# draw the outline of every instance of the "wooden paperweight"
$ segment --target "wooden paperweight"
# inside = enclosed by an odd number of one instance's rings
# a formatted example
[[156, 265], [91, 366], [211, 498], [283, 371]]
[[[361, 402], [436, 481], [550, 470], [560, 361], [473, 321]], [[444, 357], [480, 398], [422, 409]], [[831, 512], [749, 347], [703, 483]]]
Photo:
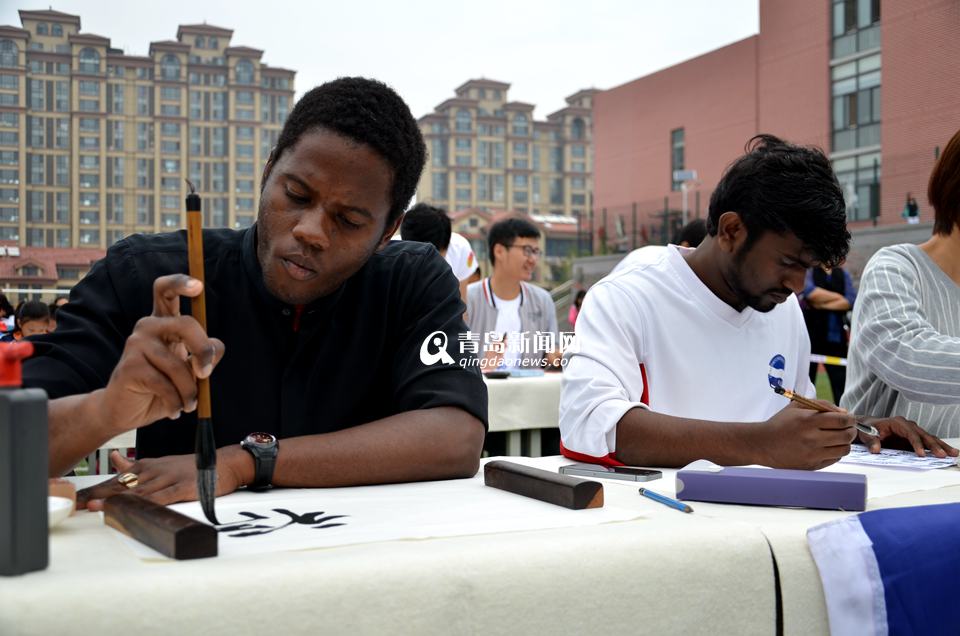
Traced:
[[131, 493], [112, 496], [104, 501], [104, 522], [110, 526], [168, 557], [179, 560], [202, 558], [217, 556], [218, 536], [216, 528]]
[[484, 475], [485, 485], [575, 510], [603, 507], [603, 486], [598, 482], [577, 478], [502, 460], [487, 462], [484, 467]]

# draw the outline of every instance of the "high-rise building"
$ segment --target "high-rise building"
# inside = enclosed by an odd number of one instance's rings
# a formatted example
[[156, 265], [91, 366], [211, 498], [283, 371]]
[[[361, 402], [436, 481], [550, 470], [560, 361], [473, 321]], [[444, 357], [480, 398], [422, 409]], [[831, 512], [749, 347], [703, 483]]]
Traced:
[[0, 242], [30, 247], [107, 247], [130, 233], [166, 231], [184, 227], [183, 204], [189, 177], [202, 196], [206, 227], [247, 227], [254, 221], [258, 204], [258, 175], [292, 106], [294, 72], [262, 63], [263, 50], [231, 45], [232, 30], [205, 24], [179, 26], [175, 40], [151, 42], [147, 56], [127, 55], [103, 36], [81, 33], [80, 16], [48, 10], [19, 12], [22, 28], [0, 25]]
[[566, 98], [567, 106], [549, 115], [546, 121], [534, 121], [533, 116], [534, 104], [508, 101], [509, 83], [483, 79], [472, 79], [455, 89], [455, 96], [438, 105], [434, 112], [420, 118], [419, 122], [427, 144], [429, 159], [417, 191], [417, 199], [445, 208], [450, 212], [470, 208], [484, 210], [508, 210], [533, 214], [572, 217], [585, 214], [589, 208], [592, 190], [592, 101], [595, 90], [582, 90]]

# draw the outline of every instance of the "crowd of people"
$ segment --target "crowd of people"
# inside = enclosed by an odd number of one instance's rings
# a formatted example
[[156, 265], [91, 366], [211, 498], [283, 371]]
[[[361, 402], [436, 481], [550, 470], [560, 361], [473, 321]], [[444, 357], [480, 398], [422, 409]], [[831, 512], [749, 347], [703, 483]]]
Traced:
[[[258, 219], [250, 229], [205, 231], [206, 284], [188, 276], [185, 233], [131, 236], [115, 244], [72, 291], [71, 302], [56, 315], [61, 328], [31, 335], [37, 353], [24, 364], [24, 385], [45, 388], [50, 398], [50, 471], [58, 475], [118, 433], [138, 428], [136, 460], [113, 454], [114, 468], [137, 479], [113, 479], [81, 493], [79, 504], [97, 508], [104, 497], [131, 489], [162, 504], [197, 498], [193, 445], [198, 378], [210, 378], [218, 453], [219, 496], [241, 488], [340, 486], [467, 477], [476, 473], [485, 438], [488, 404], [482, 371], [564, 368], [559, 417], [562, 453], [579, 461], [673, 467], [701, 458], [719, 463], [817, 469], [838, 461], [858, 441], [874, 451], [895, 443], [942, 457], [958, 452], [938, 437], [960, 436], [960, 324], [954, 319], [960, 307], [960, 133], [947, 145], [930, 180], [929, 198], [938, 219], [930, 242], [884, 248], [868, 263], [857, 296], [843, 265], [850, 243], [843, 194], [827, 157], [819, 150], [760, 134], [728, 168], [712, 194], [708, 215], [674, 244], [638, 249], [601, 282], [577, 295], [570, 316], [577, 342], [560, 357], [556, 306], [548, 292], [533, 282], [541, 254], [540, 230], [525, 218], [503, 217], [486, 234], [490, 271], [483, 277], [469, 242], [453, 231], [445, 211], [424, 204], [408, 210], [427, 155], [418, 125], [401, 97], [379, 81], [343, 77], [307, 92], [294, 107], [265, 165]], [[831, 374], [835, 396], [848, 411], [823, 413], [791, 406], [772, 385], [813, 398], [811, 344], [823, 354], [847, 356], [846, 313], [852, 308], [847, 391], [839, 374]], [[206, 294], [208, 332], [180, 309], [201, 292]], [[858, 433], [855, 422], [868, 419], [880, 436]], [[20, 332], [32, 329], [25, 313]], [[240, 444], [256, 432], [257, 444]]]

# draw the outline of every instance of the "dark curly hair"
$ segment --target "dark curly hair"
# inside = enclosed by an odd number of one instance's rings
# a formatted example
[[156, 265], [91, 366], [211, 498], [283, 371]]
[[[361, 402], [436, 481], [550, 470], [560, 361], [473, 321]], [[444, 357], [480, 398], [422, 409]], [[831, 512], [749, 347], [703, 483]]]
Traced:
[[382, 82], [361, 77], [347, 77], [330, 81], [309, 91], [298, 101], [286, 121], [270, 157], [274, 163], [306, 133], [318, 128], [323, 128], [370, 147], [385, 159], [393, 171], [390, 212], [387, 221], [389, 225], [403, 213], [414, 194], [425, 162], [426, 148], [418, 125], [407, 105], [398, 94]]
[[717, 235], [719, 218], [724, 212], [733, 211], [739, 214], [747, 230], [747, 241], [743, 249], [747, 251], [766, 230], [781, 234], [792, 232], [823, 266], [832, 267], [839, 265], [847, 255], [851, 236], [847, 229], [844, 197], [830, 162], [819, 148], [794, 145], [767, 133], [752, 137], [745, 149], [746, 153], [729, 165], [710, 198], [707, 232], [712, 236]]

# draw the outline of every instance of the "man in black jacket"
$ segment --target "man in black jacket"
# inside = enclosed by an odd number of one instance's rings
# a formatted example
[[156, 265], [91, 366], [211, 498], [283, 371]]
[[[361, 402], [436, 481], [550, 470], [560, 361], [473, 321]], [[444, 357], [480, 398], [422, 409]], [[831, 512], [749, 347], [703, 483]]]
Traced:
[[[112, 480], [83, 494], [81, 501], [94, 501], [129, 488], [162, 504], [196, 498], [193, 442], [198, 378], [210, 377], [214, 428], [218, 445], [218, 495], [246, 486], [319, 487], [466, 477], [477, 471], [486, 421], [486, 391], [478, 372], [455, 346], [464, 327], [455, 277], [436, 251], [426, 246], [390, 242], [419, 179], [426, 154], [421, 134], [405, 103], [383, 83], [347, 77], [316, 88], [305, 95], [291, 113], [265, 167], [257, 223], [244, 231], [210, 230], [204, 236], [208, 336], [187, 313], [188, 300], [204, 288], [187, 274], [185, 233], [133, 236], [115, 245], [74, 290], [59, 318], [58, 330], [38, 341], [38, 354], [24, 366], [24, 385], [44, 387], [50, 393], [50, 471], [59, 474], [116, 434], [138, 427], [137, 462], [113, 455], [114, 466], [137, 479]], [[239, 442], [257, 432], [262, 443], [280, 438], [275, 464], [265, 468]]]

